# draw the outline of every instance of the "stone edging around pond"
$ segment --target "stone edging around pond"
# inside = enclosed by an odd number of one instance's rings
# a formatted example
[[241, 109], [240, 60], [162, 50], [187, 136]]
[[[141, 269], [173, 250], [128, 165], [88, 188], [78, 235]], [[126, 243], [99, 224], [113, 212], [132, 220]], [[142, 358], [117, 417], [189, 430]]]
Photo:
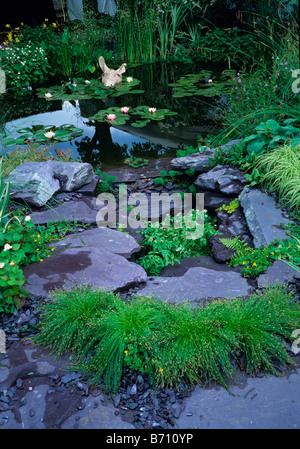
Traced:
[[[246, 296], [257, 287], [262, 288], [270, 284], [294, 282], [295, 271], [283, 262], [277, 261], [253, 283], [242, 277], [238, 269], [229, 269], [225, 264], [231, 257], [233, 253], [220, 242], [219, 238], [241, 236], [251, 247], [258, 248], [267, 245], [276, 238], [289, 238], [280, 225], [290, 223], [272, 197], [259, 190], [245, 187], [247, 183], [241, 171], [231, 166], [218, 166], [208, 170], [200, 164], [196, 165], [199, 175], [195, 183], [204, 194], [205, 208], [212, 211], [238, 197], [240, 206], [230, 215], [223, 210], [217, 211], [218, 229], [222, 234], [211, 237], [210, 244], [213, 256], [205, 266], [199, 266], [199, 257], [195, 267], [192, 261], [187, 272], [178, 276], [175, 271], [171, 276], [148, 277], [143, 268], [128, 260], [132, 253], [138, 252], [140, 248], [133, 236], [112, 229], [96, 227], [96, 216], [99, 211], [94, 193], [98, 180], [89, 164], [81, 163], [57, 163], [40, 162], [22, 164], [13, 172], [13, 178], [17, 180], [16, 173], [22, 173], [23, 165], [35, 184], [36, 179], [47, 180], [45, 169], [50, 169], [50, 174], [59, 185], [53, 198], [63, 201], [59, 206], [48, 209], [35, 205], [36, 210], [31, 215], [34, 224], [44, 224], [50, 221], [66, 220], [92, 224], [92, 229], [82, 232], [77, 236], [70, 236], [54, 245], [57, 249], [55, 255], [41, 263], [35, 263], [24, 268], [24, 273], [27, 280], [24, 287], [32, 297], [45, 298], [53, 288], [70, 288], [76, 283], [80, 285], [92, 284], [102, 288], [148, 295], [155, 295], [172, 302], [180, 302], [185, 299], [199, 304], [206, 298], [220, 298]], [[163, 168], [161, 160], [157, 161], [152, 171], [148, 169], [149, 178], [145, 178], [146, 169], [124, 169], [114, 170], [114, 174], [118, 174], [118, 182], [125, 182], [130, 192], [137, 190], [146, 191], [149, 195], [153, 191], [173, 193], [174, 189], [171, 182], [166, 187], [154, 186], [152, 179], [164, 168], [186, 169], [185, 158], [176, 158], [172, 160], [165, 158]], [[193, 162], [203, 157], [202, 152], [193, 155]], [[33, 170], [42, 168], [40, 176], [35, 176]], [[218, 269], [214, 269], [217, 261]]]

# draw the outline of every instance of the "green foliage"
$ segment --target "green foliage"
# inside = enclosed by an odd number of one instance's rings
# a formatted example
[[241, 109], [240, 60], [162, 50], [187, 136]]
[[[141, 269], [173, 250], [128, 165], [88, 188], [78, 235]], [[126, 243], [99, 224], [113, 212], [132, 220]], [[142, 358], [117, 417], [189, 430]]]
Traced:
[[36, 148], [43, 144], [54, 144], [58, 142], [65, 142], [69, 141], [78, 136], [82, 135], [83, 130], [72, 125], [67, 124], [57, 127], [54, 125], [34, 125], [31, 127], [27, 127], [17, 130], [21, 137], [14, 138], [8, 137], [3, 142], [4, 146], [23, 145], [30, 144], [32, 148]]
[[51, 68], [44, 48], [35, 43], [30, 42], [26, 45], [16, 44], [12, 44], [4, 48], [0, 47], [0, 56], [1, 66], [6, 72], [7, 94], [16, 95], [27, 95], [33, 87], [42, 83], [47, 79]]
[[89, 380], [112, 393], [116, 393], [125, 370], [140, 371], [150, 375], [154, 386], [178, 386], [180, 381], [201, 383], [206, 380], [219, 382], [227, 388], [229, 379], [235, 370], [232, 362], [235, 357], [243, 357], [246, 371], [253, 375], [260, 370], [278, 374], [275, 366], [279, 363], [285, 365], [294, 363], [287, 352], [284, 339], [290, 340], [292, 331], [300, 326], [300, 304], [293, 299], [293, 293], [282, 286], [266, 290], [262, 295], [252, 294], [245, 302], [238, 298], [212, 302], [194, 309], [187, 303], [172, 305], [154, 298], [136, 297], [127, 303], [122, 301], [119, 296], [102, 290], [76, 289], [71, 292], [61, 291], [54, 292], [52, 298], [39, 308], [42, 319], [39, 324], [39, 332], [34, 338], [36, 344], [45, 345], [56, 351], [60, 355], [70, 350], [75, 358], [74, 368], [84, 370]]
[[[16, 168], [22, 163], [27, 162], [34, 161], [38, 161], [57, 160], [57, 157], [52, 156], [49, 152], [49, 148], [45, 147], [34, 147], [29, 143], [28, 147], [17, 148], [12, 151], [7, 152], [7, 153], [3, 158], [3, 176], [7, 176]], [[64, 156], [63, 153], [58, 159], [68, 162], [73, 160], [66, 152]]]
[[123, 113], [119, 107], [111, 107], [105, 110], [102, 110], [90, 118], [97, 121], [111, 123], [116, 125], [120, 125], [124, 124], [129, 120], [131, 115], [133, 116], [137, 115], [141, 117], [137, 121], [129, 123], [132, 127], [143, 127], [152, 120], [159, 121], [163, 120], [167, 116], [171, 116], [178, 114], [167, 109], [161, 109], [157, 110], [148, 106], [141, 105], [135, 108], [130, 108], [127, 113]]
[[200, 36], [192, 43], [191, 50], [191, 55], [194, 62], [206, 62], [210, 61], [217, 62], [223, 62], [227, 61], [230, 67], [231, 62], [238, 64], [245, 63], [246, 59], [251, 63], [253, 60], [255, 47], [253, 46], [256, 36], [252, 33], [246, 33], [237, 28], [228, 28], [224, 29], [216, 28], [213, 30], [209, 30], [207, 33]]
[[95, 196], [105, 192], [112, 192], [111, 186], [117, 181], [117, 177], [112, 175], [109, 175], [105, 172], [101, 172], [98, 168], [96, 171], [95, 169], [95, 174], [99, 176], [100, 180], [97, 185], [95, 193]]
[[129, 158], [127, 158], [123, 161], [130, 166], [136, 168], [147, 165], [149, 161], [148, 159], [138, 158], [133, 156]]
[[220, 241], [227, 247], [231, 249], [235, 252], [228, 265], [233, 267], [242, 266], [242, 275], [245, 277], [256, 277], [263, 272], [276, 260], [283, 260], [291, 264], [295, 267], [300, 266], [300, 248], [298, 244], [298, 241], [300, 237], [300, 226], [296, 224], [293, 225], [288, 227], [287, 233], [291, 235], [294, 238], [283, 240], [275, 240], [266, 247], [262, 248], [250, 248], [245, 242], [240, 240], [238, 236], [232, 239], [228, 239], [220, 238]]
[[71, 81], [63, 83], [59, 86], [55, 86], [37, 89], [37, 95], [41, 98], [45, 98], [49, 101], [62, 100], [72, 100], [89, 99], [93, 98], [98, 99], [104, 99], [108, 97], [117, 97], [128, 93], [132, 94], [144, 92], [142, 90], [132, 89], [132, 88], [140, 83], [140, 81], [129, 77], [128, 76], [129, 82], [126, 77], [123, 82], [118, 84], [113, 88], [104, 86], [99, 79], [91, 79], [75, 78]]
[[3, 176], [3, 158], [1, 158], [0, 163], [0, 227], [6, 220], [7, 222], [7, 208], [9, 200], [10, 192], [10, 183], [8, 182], [4, 183]]
[[218, 211], [225, 210], [228, 214], [232, 214], [239, 206], [239, 202], [237, 197], [236, 199], [232, 200], [229, 204], [230, 205], [225, 205], [225, 204], [221, 206], [222, 207], [215, 209]]
[[159, 275], [162, 269], [170, 264], [172, 265], [176, 262], [179, 262], [182, 258], [207, 254], [211, 254], [209, 247], [209, 238], [213, 235], [217, 233], [214, 220], [210, 219], [205, 211], [198, 211], [192, 210], [187, 215], [183, 221], [181, 215], [173, 217], [167, 216], [161, 224], [155, 223], [153, 224], [149, 223], [149, 226], [141, 231], [143, 238], [142, 243], [142, 247], [146, 254], [137, 261], [147, 272], [150, 275]]
[[[214, 77], [211, 71], [202, 70], [197, 74], [189, 74], [185, 76], [180, 78], [174, 83], [170, 83], [169, 86], [173, 87], [173, 98], [180, 98], [188, 96], [196, 96], [213, 97], [217, 95], [229, 93], [233, 82], [232, 78], [236, 72], [229, 70], [224, 70], [220, 76]], [[205, 82], [206, 78], [210, 78], [212, 82]]]
[[51, 256], [53, 250], [48, 247], [47, 243], [61, 238], [68, 232], [77, 229], [76, 223], [72, 224], [64, 221], [60, 223], [49, 223], [45, 226], [35, 226], [31, 221], [30, 216], [24, 217], [19, 214], [4, 225], [2, 224], [0, 228], [0, 309], [0, 313], [13, 313], [15, 308], [23, 305], [27, 293], [21, 288], [26, 280], [23, 274], [21, 267], [37, 262], [42, 263], [45, 258]]
[[281, 124], [274, 120], [271, 119], [263, 123], [261, 123], [255, 127], [256, 133], [249, 136], [243, 139], [242, 144], [245, 144], [248, 154], [258, 156], [268, 151], [288, 142], [292, 145], [300, 144], [300, 132], [299, 128], [292, 125], [292, 123], [296, 122], [296, 119], [290, 119], [286, 120]]

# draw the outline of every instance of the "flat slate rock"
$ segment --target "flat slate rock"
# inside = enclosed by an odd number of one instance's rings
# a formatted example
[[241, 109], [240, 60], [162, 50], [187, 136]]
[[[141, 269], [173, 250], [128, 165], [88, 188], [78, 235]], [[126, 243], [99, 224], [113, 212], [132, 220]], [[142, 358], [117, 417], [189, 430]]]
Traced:
[[181, 157], [175, 158], [170, 162], [171, 168], [175, 170], [184, 170], [192, 168], [197, 172], [203, 173], [210, 170], [210, 160], [215, 156], [215, 152], [220, 150], [227, 153], [229, 149], [237, 145], [241, 142], [241, 139], [235, 140], [223, 145], [219, 148], [214, 148], [212, 149], [208, 147], [202, 147], [200, 151], [194, 153], [188, 156]]
[[56, 247], [60, 249], [63, 247], [67, 248], [70, 247], [74, 248], [78, 247], [89, 248], [91, 247], [96, 248], [126, 257], [130, 256], [134, 253], [138, 252], [141, 248], [134, 238], [125, 232], [121, 232], [105, 227], [101, 228], [97, 227], [98, 228], [91, 229], [78, 233], [69, 235], [60, 241], [52, 243], [49, 247]]
[[251, 293], [251, 289], [246, 280], [239, 273], [231, 271], [222, 272], [200, 267], [192, 267], [182, 277], [157, 277], [148, 279], [146, 286], [138, 291], [136, 295], [143, 296], [153, 296], [157, 298], [165, 300], [172, 303], [180, 303], [186, 301], [190, 301], [201, 305], [202, 300], [214, 298], [233, 298], [241, 296], [246, 296]]
[[253, 237], [253, 243], [256, 248], [261, 248], [267, 246], [276, 239], [285, 239], [290, 238], [283, 228], [281, 224], [287, 225], [291, 222], [282, 216], [282, 210], [277, 206], [275, 201], [272, 197], [261, 191], [256, 189], [250, 190], [249, 188], [245, 188], [239, 196], [239, 202], [242, 207], [249, 229]]
[[284, 262], [277, 259], [272, 265], [268, 267], [266, 271], [257, 278], [258, 288], [273, 287], [271, 286], [286, 284], [294, 281], [294, 277], [297, 273], [297, 271]]
[[30, 296], [37, 298], [47, 298], [51, 292], [56, 289], [61, 289], [70, 290], [77, 286], [83, 286], [90, 285], [94, 288], [100, 288], [104, 290], [120, 290], [138, 285], [146, 281], [147, 275], [144, 269], [140, 266], [131, 262], [119, 255], [95, 248], [70, 248], [41, 262], [32, 264], [24, 268], [23, 272], [27, 280], [23, 287], [28, 292]]
[[31, 216], [32, 222], [35, 224], [45, 224], [53, 221], [57, 222], [65, 220], [72, 222], [77, 221], [80, 223], [96, 224], [97, 219], [97, 215], [103, 206], [97, 205], [97, 199], [94, 197], [87, 197], [89, 196], [76, 200], [66, 202], [55, 208], [48, 209], [43, 211], [37, 211], [32, 213]]

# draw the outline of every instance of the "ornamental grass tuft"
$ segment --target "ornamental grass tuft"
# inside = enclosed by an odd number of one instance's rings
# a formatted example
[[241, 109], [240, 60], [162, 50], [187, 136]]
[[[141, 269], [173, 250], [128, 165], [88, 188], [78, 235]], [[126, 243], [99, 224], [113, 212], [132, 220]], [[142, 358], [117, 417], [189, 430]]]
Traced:
[[154, 298], [134, 297], [128, 302], [124, 302], [117, 294], [89, 288], [77, 288], [70, 292], [59, 291], [53, 292], [53, 298], [41, 307], [41, 320], [39, 324], [39, 332], [35, 338], [36, 344], [48, 346], [59, 355], [69, 351], [75, 355], [75, 369], [84, 370], [89, 379], [111, 393], [117, 392], [125, 370], [138, 371], [148, 374], [154, 385], [163, 387], [170, 386], [178, 386], [181, 381], [191, 384], [206, 381], [215, 381], [227, 388], [230, 379], [234, 373], [234, 359], [243, 357], [246, 371], [252, 375], [261, 370], [278, 375], [276, 364], [286, 365], [294, 363], [286, 348], [286, 340], [291, 339], [292, 332], [300, 326], [300, 304], [285, 286], [275, 286], [260, 294], [254, 294], [247, 298], [226, 299], [209, 302], [204, 306], [196, 308], [187, 303], [173, 305]]

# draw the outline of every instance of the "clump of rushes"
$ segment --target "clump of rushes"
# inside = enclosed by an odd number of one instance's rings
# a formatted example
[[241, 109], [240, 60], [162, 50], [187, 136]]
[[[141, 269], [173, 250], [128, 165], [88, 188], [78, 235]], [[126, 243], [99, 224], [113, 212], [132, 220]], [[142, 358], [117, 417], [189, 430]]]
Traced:
[[267, 289], [263, 294], [254, 294], [247, 298], [216, 300], [194, 309], [188, 302], [174, 305], [154, 298], [134, 297], [127, 304], [118, 295], [98, 289], [78, 288], [70, 292], [64, 291], [53, 292], [53, 298], [40, 307], [41, 317], [38, 334], [34, 337], [36, 344], [46, 345], [61, 355], [67, 351], [72, 351], [75, 360], [73, 368], [83, 370], [91, 381], [113, 394], [118, 390], [122, 377], [126, 370], [137, 371], [149, 374], [154, 386], [177, 386], [181, 380], [190, 383], [215, 380], [227, 388], [229, 379], [234, 373], [233, 358], [243, 358], [246, 371], [252, 375], [261, 370], [277, 374], [276, 366], [280, 363], [284, 366], [295, 363], [286, 351], [286, 340], [290, 340], [293, 330], [300, 327], [300, 304], [294, 299], [293, 294], [282, 285]]

